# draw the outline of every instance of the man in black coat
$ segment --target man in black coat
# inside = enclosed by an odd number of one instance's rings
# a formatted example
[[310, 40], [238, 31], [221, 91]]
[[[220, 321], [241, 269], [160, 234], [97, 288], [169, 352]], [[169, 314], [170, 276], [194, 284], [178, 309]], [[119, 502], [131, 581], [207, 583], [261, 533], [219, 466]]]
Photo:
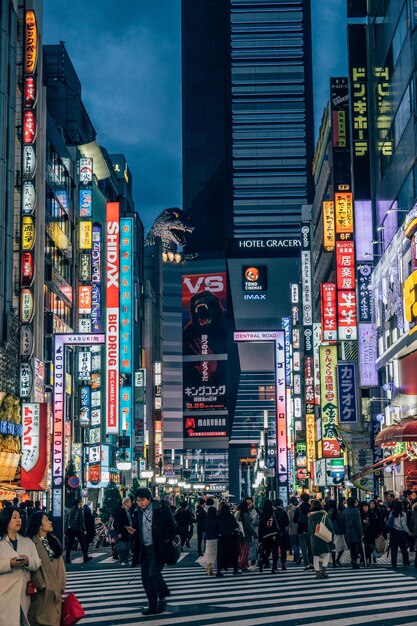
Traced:
[[164, 503], [154, 500], [149, 489], [139, 488], [135, 495], [138, 506], [133, 525], [136, 531], [134, 535], [135, 543], [132, 565], [141, 564], [141, 574], [143, 586], [149, 602], [149, 607], [141, 612], [145, 615], [161, 613], [167, 608], [165, 598], [169, 596], [170, 592], [162, 576], [163, 567], [166, 562], [167, 554], [166, 542], [172, 540], [176, 533], [176, 525], [170, 508]]

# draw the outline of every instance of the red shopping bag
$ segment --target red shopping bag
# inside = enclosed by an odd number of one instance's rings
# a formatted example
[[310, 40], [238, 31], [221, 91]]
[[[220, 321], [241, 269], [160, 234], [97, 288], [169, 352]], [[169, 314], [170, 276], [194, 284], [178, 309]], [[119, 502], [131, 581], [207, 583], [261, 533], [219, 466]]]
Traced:
[[74, 593], [70, 593], [64, 597], [62, 601], [61, 626], [74, 626], [80, 620], [85, 616], [85, 612], [82, 606], [77, 598]]

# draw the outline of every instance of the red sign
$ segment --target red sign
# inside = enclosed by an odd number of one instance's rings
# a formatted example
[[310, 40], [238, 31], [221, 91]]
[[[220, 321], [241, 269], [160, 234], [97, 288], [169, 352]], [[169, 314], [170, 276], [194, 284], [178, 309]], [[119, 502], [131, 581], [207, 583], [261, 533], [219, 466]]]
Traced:
[[25, 103], [25, 108], [33, 108], [35, 104], [36, 100], [36, 82], [34, 76], [26, 76], [25, 81], [24, 97]]
[[355, 289], [354, 249], [354, 241], [337, 241], [336, 246], [337, 288], [339, 290], [350, 290]]
[[32, 283], [34, 276], [34, 262], [33, 257], [31, 252], [23, 252], [21, 256], [21, 284], [25, 287], [29, 287]]
[[335, 283], [321, 283], [321, 314], [322, 336], [323, 341], [333, 341], [337, 339], [337, 322], [336, 291], [336, 287]]
[[337, 439], [322, 439], [322, 450], [323, 458], [338, 458], [341, 456], [341, 452], [340, 445]]
[[45, 490], [47, 485], [48, 451], [49, 444], [48, 439], [49, 433], [46, 403], [22, 403], [22, 425], [23, 429], [22, 442], [21, 481], [21, 486], [27, 490], [36, 491], [41, 491]]
[[96, 464], [98, 465], [91, 465], [89, 466], [88, 475], [88, 479], [90, 483], [99, 483], [101, 479], [101, 468], [100, 464]]
[[92, 302], [92, 287], [90, 286], [80, 285], [78, 293], [78, 306], [79, 314], [81, 315], [85, 314], [86, 315], [91, 314]]
[[119, 430], [119, 319], [120, 315], [119, 304], [120, 278], [119, 274], [120, 248], [119, 236], [120, 226], [120, 213], [119, 202], [107, 203], [106, 216], [106, 378], [107, 382], [106, 387], [107, 392], [106, 399], [107, 406], [106, 417], [106, 434], [118, 434]]
[[357, 336], [356, 293], [353, 289], [352, 291], [337, 291], [337, 298], [338, 322], [338, 334], [340, 340], [356, 340]]
[[23, 122], [23, 140], [25, 144], [31, 144], [35, 141], [36, 135], [36, 120], [34, 112], [30, 110], [26, 110], [24, 113]]

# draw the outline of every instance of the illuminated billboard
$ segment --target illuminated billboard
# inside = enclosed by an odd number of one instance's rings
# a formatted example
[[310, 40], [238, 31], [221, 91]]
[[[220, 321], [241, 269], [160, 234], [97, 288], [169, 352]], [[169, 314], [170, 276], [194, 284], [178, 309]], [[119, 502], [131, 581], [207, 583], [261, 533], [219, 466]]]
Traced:
[[36, 68], [37, 60], [38, 37], [35, 12], [32, 10], [27, 10], [25, 13], [25, 65], [24, 69], [27, 74], [33, 74]]
[[336, 375], [337, 359], [337, 346], [320, 346], [319, 352], [320, 356], [321, 401], [323, 452], [323, 457], [340, 457], [340, 445], [338, 441], [337, 425], [339, 422], [337, 392], [337, 379]]
[[342, 192], [337, 192], [335, 195], [335, 216], [336, 234], [352, 234], [354, 225], [353, 220], [354, 216], [353, 207], [353, 200], [352, 193]]
[[336, 287], [335, 283], [321, 283], [320, 287], [321, 289], [321, 319], [322, 337], [323, 341], [335, 341], [337, 338], [337, 310]]
[[331, 201], [323, 201], [323, 247], [326, 252], [330, 252], [334, 251], [335, 247], [335, 224], [334, 203]]
[[32, 491], [42, 491], [46, 489], [47, 485], [48, 453], [49, 446], [48, 435], [47, 403], [22, 403], [22, 419], [23, 433], [22, 437], [21, 484], [22, 488]]
[[119, 258], [120, 252], [119, 245], [119, 231], [120, 227], [119, 218], [119, 202], [107, 203], [106, 214], [106, 361], [105, 365], [106, 377], [106, 434], [118, 434], [119, 430], [119, 327], [120, 320], [119, 307], [120, 284], [119, 279]]
[[125, 373], [131, 373], [132, 369], [133, 311], [133, 249], [133, 218], [122, 218], [120, 221], [120, 327], [120, 372]]
[[226, 333], [226, 273], [185, 275], [182, 277], [183, 347], [183, 382], [184, 434], [186, 438], [202, 436], [206, 437], [227, 436], [227, 356]]

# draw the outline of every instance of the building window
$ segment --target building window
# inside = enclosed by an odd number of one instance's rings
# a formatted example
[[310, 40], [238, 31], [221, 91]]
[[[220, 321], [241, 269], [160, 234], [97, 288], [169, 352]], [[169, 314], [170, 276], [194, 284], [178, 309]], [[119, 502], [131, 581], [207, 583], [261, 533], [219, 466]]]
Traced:
[[272, 385], [260, 385], [258, 388], [258, 396], [259, 400], [264, 401], [274, 401], [275, 397], [275, 387]]

